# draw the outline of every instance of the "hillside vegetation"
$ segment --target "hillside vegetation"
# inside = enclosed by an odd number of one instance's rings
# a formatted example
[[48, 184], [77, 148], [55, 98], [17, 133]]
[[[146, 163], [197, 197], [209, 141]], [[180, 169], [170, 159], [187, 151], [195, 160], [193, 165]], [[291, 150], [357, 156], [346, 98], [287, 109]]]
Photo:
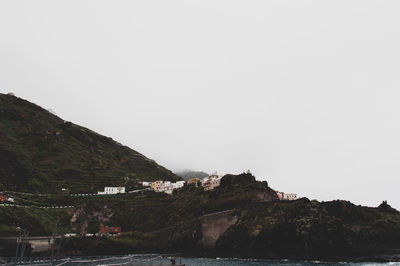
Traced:
[[[254, 202], [276, 200], [276, 193], [268, 187], [267, 182], [257, 182], [251, 174], [244, 174], [237, 176], [226, 175], [222, 185], [213, 191], [206, 191], [201, 187], [193, 185], [186, 186], [169, 195], [152, 191], [145, 191], [141, 193], [78, 197], [69, 195], [12, 195], [20, 205], [32, 206], [28, 208], [16, 207], [6, 207], [0, 208], [0, 216], [8, 218], [0, 219], [0, 226], [9, 227], [15, 227], [11, 231], [17, 226], [27, 229], [31, 232], [46, 232], [50, 235], [55, 225], [46, 218], [53, 210], [36, 208], [43, 206], [76, 206], [71, 209], [59, 210], [70, 214], [62, 224], [59, 220], [57, 225], [63, 225], [62, 230], [66, 232], [74, 231], [79, 234], [98, 232], [100, 223], [122, 226], [123, 231], [133, 231], [150, 232], [175, 225], [179, 222], [187, 221], [205, 214], [244, 207]], [[46, 221], [45, 226], [36, 227], [33, 223], [41, 214]], [[226, 180], [232, 180], [233, 184]], [[20, 215], [14, 215], [17, 211]], [[73, 214], [75, 218], [71, 219]]]
[[173, 181], [181, 179], [167, 169], [159, 165], [154, 161], [131, 149], [118, 143], [110, 138], [101, 135], [88, 129], [63, 120], [50, 112], [30, 102], [11, 95], [0, 94], [0, 189], [17, 191], [38, 192], [59, 192], [63, 187], [67, 188], [72, 192], [93, 192], [107, 185], [133, 186], [139, 180], [168, 180]]

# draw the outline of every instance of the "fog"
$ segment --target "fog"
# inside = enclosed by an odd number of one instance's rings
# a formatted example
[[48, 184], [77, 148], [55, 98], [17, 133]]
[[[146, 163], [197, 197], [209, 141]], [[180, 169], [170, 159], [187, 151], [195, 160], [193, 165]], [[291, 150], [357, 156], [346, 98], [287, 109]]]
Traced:
[[306, 1], [300, 0], [258, 1], [208, 0], [196, 1], [84, 1], [32, 1], [2, 0], [0, 6], [0, 93], [13, 92], [18, 96], [55, 111], [62, 118], [92, 129], [110, 137], [146, 155], [171, 170], [191, 169], [219, 173], [240, 173], [249, 169], [260, 180], [267, 180], [272, 188], [320, 200], [347, 199], [357, 204], [377, 206], [384, 200], [399, 210], [400, 140], [399, 106], [400, 70], [400, 1]]

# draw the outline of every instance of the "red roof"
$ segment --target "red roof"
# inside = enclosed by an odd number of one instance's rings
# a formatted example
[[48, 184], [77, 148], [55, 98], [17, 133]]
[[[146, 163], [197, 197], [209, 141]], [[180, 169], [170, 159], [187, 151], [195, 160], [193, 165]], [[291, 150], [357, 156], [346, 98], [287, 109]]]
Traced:
[[100, 226], [100, 233], [121, 233], [121, 227], [114, 227], [104, 226], [102, 223]]

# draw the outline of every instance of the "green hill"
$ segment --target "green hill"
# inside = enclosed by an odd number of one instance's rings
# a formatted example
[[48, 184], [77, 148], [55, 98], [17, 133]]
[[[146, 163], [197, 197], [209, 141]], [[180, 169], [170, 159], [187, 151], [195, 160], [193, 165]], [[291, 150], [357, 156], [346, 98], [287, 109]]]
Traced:
[[50, 112], [30, 102], [11, 95], [0, 94], [0, 189], [31, 192], [56, 192], [66, 188], [73, 192], [94, 192], [108, 185], [134, 186], [137, 181], [144, 180], [180, 180], [180, 178], [167, 169], [159, 165], [154, 161], [131, 149], [118, 143], [110, 138], [101, 135], [88, 129], [63, 120]]

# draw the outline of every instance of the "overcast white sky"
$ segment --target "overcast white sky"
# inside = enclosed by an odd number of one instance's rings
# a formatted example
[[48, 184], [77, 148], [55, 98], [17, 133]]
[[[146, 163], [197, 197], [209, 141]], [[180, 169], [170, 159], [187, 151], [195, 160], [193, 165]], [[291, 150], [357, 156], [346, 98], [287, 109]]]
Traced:
[[221, 173], [239, 173], [249, 168], [260, 180], [267, 180], [273, 188], [320, 200], [347, 199], [357, 204], [376, 206], [383, 200], [400, 209], [398, 193], [400, 172], [400, 47], [400, 1], [378, 0], [342, 1], [262, 0], [136, 1], [99, 0], [33, 1], [1, 0], [0, 5], [0, 93], [14, 92], [18, 96], [53, 110], [62, 118], [90, 128], [133, 148], [172, 170], [186, 168]]

